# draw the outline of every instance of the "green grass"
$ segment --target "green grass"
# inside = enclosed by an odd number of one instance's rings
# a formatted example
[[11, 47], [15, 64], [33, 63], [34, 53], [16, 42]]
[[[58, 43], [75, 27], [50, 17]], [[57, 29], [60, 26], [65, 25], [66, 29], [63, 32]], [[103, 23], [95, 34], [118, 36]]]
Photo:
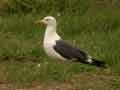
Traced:
[[[117, 0], [112, 2], [112, 5], [98, 5], [92, 2], [96, 1], [94, 0], [91, 2], [85, 2], [82, 0], [79, 1], [83, 4], [80, 6], [75, 3], [77, 0], [74, 1], [74, 3], [70, 1], [68, 7], [64, 5], [63, 6], [58, 3], [63, 2], [59, 0], [55, 3], [51, 2], [54, 0], [50, 0], [50, 2], [46, 2], [46, 0], [42, 4], [41, 8], [38, 10], [35, 8], [41, 4], [36, 5], [35, 3], [31, 6], [33, 9], [30, 8], [30, 10], [27, 9], [27, 5], [25, 11], [21, 9], [22, 8], [21, 2], [16, 4], [21, 6], [17, 6], [18, 8], [13, 4], [13, 9], [10, 5], [6, 14], [6, 12], [0, 16], [0, 74], [0, 82], [12, 84], [11, 88], [16, 88], [16, 86], [22, 86], [35, 84], [37, 83], [42, 85], [45, 89], [52, 88], [53, 90], [54, 84], [60, 88], [65, 88], [65, 90], [87, 90], [91, 89], [96, 90], [119, 90], [120, 88], [119, 84], [120, 84], [120, 54], [119, 56], [120, 50], [120, 38], [119, 40], [120, 32], [120, 21], [119, 2], [117, 5]], [[45, 27], [36, 25], [34, 25], [34, 21], [42, 18], [47, 15], [52, 15], [56, 17], [58, 22], [58, 33], [65, 39], [69, 42], [78, 47], [82, 48], [94, 57], [105, 61], [108, 65], [108, 70], [99, 69], [94, 66], [86, 65], [79, 63], [71, 62], [61, 62], [57, 60], [53, 60], [45, 54], [42, 44], [43, 36]], [[43, 11], [42, 9], [44, 8], [44, 4], [49, 4], [52, 3], [52, 7], [48, 7]], [[57, 7], [53, 10], [49, 11], [49, 8]], [[28, 14], [27, 10], [30, 12]], [[27, 0], [22, 1], [26, 2]], [[36, 12], [33, 10], [36, 9]], [[27, 4], [31, 4], [31, 2]], [[60, 16], [57, 15], [60, 14]], [[40, 64], [40, 66], [37, 65]]]

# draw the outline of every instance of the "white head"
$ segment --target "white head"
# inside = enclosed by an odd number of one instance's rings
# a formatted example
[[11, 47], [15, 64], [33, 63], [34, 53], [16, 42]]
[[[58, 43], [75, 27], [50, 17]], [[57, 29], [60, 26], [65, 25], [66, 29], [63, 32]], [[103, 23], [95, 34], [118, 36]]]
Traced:
[[50, 16], [47, 16], [45, 17], [41, 20], [38, 20], [34, 23], [38, 24], [42, 24], [41, 23], [45, 25], [46, 25], [45, 33], [44, 38], [45, 43], [47, 40], [47, 42], [53, 40], [54, 43], [54, 40], [59, 40], [60, 38], [60, 37], [56, 32], [56, 19], [54, 17]]
[[41, 20], [36, 21], [36, 23], [39, 23], [37, 24], [41, 23], [47, 26], [56, 26], [56, 19], [54, 17], [50, 16], [47, 16], [45, 17]]

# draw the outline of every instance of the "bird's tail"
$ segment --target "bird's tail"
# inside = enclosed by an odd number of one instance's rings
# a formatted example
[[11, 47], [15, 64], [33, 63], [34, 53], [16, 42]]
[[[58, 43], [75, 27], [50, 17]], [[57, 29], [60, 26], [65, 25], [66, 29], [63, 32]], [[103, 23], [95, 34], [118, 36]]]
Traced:
[[106, 63], [103, 61], [95, 59], [92, 58], [91, 60], [93, 61], [89, 64], [94, 65], [98, 67], [101, 67], [106, 68]]

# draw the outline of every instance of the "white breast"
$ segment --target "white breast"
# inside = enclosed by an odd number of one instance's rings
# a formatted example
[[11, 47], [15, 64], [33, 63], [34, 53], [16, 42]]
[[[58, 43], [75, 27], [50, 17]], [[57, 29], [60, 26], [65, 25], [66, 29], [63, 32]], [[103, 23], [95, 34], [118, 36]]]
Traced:
[[50, 36], [45, 36], [43, 44], [44, 44], [43, 47], [44, 45], [44, 49], [48, 56], [52, 57], [53, 58], [64, 60], [66, 59], [64, 58], [55, 51], [53, 47], [54, 47], [55, 44], [56, 46], [56, 40], [59, 40], [61, 38], [58, 36], [54, 36], [48, 37]]

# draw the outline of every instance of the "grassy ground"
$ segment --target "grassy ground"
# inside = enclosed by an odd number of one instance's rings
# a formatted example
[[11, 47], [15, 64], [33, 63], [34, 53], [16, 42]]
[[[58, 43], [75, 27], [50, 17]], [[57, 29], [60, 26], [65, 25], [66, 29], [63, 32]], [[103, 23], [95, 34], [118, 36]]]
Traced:
[[[95, 5], [91, 2], [90, 6], [86, 3], [85, 3], [80, 0], [82, 4], [81, 8], [75, 7], [72, 10], [71, 8], [74, 4], [69, 3], [69, 9], [67, 13], [64, 13], [68, 10], [66, 8], [63, 12], [59, 11], [65, 6], [59, 6], [58, 4], [58, 9], [47, 13], [49, 9], [48, 7], [45, 13], [38, 11], [38, 13], [34, 12], [30, 13], [21, 13], [17, 12], [17, 13], [10, 12], [6, 13], [2, 13], [0, 17], [0, 43], [1, 41], [0, 48], [0, 90], [15, 90], [18, 88], [23, 88], [23, 90], [119, 90], [120, 88], [120, 58], [119, 51], [120, 53], [120, 38], [119, 40], [120, 32], [120, 20], [119, 3], [114, 5], [115, 1], [113, 2], [113, 6], [110, 5], [112, 4], [99, 6], [100, 5]], [[36, 19], [40, 19], [48, 14], [56, 17], [58, 22], [58, 32], [63, 38], [72, 43], [78, 47], [82, 48], [90, 53], [94, 57], [103, 60], [108, 64], [108, 69], [99, 69], [93, 66], [86, 65], [79, 63], [64, 62], [60, 62], [57, 60], [53, 60], [46, 55], [43, 50], [42, 45], [43, 34], [45, 28], [42, 26], [38, 26], [33, 23]], [[78, 10], [80, 9], [83, 11], [76, 11], [73, 13], [74, 10]], [[58, 2], [52, 6], [55, 7]], [[11, 10], [15, 12], [16, 8]], [[22, 9], [18, 7], [19, 11]], [[29, 9], [24, 9], [27, 10]]]

